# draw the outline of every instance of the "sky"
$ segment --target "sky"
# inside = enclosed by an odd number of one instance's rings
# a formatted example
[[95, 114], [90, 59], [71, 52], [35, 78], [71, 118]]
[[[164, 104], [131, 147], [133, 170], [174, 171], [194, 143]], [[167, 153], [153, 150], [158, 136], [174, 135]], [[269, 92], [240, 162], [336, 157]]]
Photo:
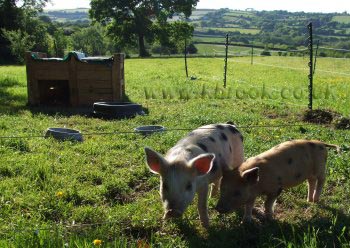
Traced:
[[[294, 12], [296, 11], [313, 12], [321, 12], [325, 13], [330, 12], [342, 12], [346, 11], [350, 13], [350, 0], [264, 0], [266, 1], [260, 0], [200, 0], [197, 5], [197, 8], [202, 8], [217, 9], [222, 8], [239, 9], [243, 10], [247, 8], [253, 8], [256, 10], [286, 10]], [[90, 0], [51, 0], [52, 4], [48, 4], [47, 9], [69, 9], [83, 7], [88, 8], [89, 6]]]

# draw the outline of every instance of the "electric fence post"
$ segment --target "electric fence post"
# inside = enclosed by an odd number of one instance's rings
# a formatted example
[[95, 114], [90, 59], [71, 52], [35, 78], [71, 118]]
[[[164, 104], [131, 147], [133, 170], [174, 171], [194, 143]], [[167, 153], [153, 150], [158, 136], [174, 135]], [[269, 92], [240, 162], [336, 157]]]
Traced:
[[251, 65], [253, 65], [254, 49], [254, 45], [252, 45], [251, 48]]
[[310, 59], [308, 66], [309, 66], [310, 71], [308, 76], [309, 80], [309, 102], [308, 106], [309, 110], [312, 110], [313, 108], [313, 69], [314, 71], [313, 62], [313, 29], [312, 22], [310, 22], [307, 27], [308, 27], [309, 33], [308, 44]]
[[185, 39], [184, 52], [185, 65], [186, 77], [187, 79], [188, 77], [188, 72], [187, 57], [187, 39]]
[[228, 53], [228, 44], [229, 36], [230, 35], [226, 34], [225, 52], [225, 58], [224, 73], [224, 88], [226, 88], [227, 82], [227, 69]]

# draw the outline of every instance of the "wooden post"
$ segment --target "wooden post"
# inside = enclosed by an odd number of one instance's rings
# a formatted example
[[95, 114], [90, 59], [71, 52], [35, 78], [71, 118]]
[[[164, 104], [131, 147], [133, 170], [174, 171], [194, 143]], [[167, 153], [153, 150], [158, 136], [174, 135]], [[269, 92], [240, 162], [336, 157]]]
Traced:
[[28, 105], [32, 105], [36, 104], [35, 99], [36, 98], [35, 95], [38, 91], [37, 87], [38, 89], [37, 81], [34, 80], [33, 69], [32, 58], [31, 54], [33, 54], [29, 51], [27, 51], [26, 54], [25, 58], [26, 62], [26, 66], [27, 84], [28, 104]]
[[308, 66], [309, 66], [309, 76], [308, 74], [309, 82], [309, 102], [308, 106], [309, 110], [312, 110], [313, 108], [313, 32], [312, 23], [311, 21], [308, 25], [309, 33], [309, 43], [308, 45], [310, 58]]
[[79, 63], [76, 58], [76, 57], [72, 55], [69, 62], [69, 80], [70, 98], [70, 105], [73, 107], [79, 106], [80, 104], [78, 91], [77, 74], [77, 63]]
[[227, 68], [228, 52], [228, 42], [229, 36], [230, 35], [226, 34], [225, 52], [225, 58], [224, 73], [224, 88], [226, 88], [227, 82]]
[[186, 78], [188, 78], [188, 72], [187, 57], [187, 39], [185, 39], [184, 55], [185, 63]]
[[112, 74], [112, 82], [113, 100], [120, 101], [122, 101], [125, 93], [124, 70], [124, 54], [114, 54], [114, 59], [111, 72]]

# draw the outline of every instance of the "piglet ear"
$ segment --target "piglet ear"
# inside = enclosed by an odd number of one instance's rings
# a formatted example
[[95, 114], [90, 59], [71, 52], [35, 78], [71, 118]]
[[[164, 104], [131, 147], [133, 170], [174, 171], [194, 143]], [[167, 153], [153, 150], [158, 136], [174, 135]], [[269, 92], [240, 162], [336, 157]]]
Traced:
[[146, 159], [147, 164], [151, 172], [156, 174], [160, 174], [161, 168], [163, 166], [164, 162], [164, 158], [158, 153], [149, 148], [145, 147]]
[[248, 183], [253, 185], [254, 184], [258, 183], [259, 179], [259, 169], [260, 168], [256, 167], [245, 171], [241, 174], [243, 179], [245, 179]]
[[213, 154], [203, 154], [196, 157], [190, 161], [191, 166], [196, 170], [198, 175], [203, 175], [209, 172], [211, 169], [213, 165], [213, 160], [215, 159], [215, 155]]

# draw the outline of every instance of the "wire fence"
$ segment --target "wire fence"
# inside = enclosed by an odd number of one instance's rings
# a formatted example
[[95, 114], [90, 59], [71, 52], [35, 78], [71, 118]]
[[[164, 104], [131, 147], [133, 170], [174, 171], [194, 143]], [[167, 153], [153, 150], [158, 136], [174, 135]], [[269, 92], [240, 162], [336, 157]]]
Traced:
[[[343, 77], [346, 81], [350, 76], [350, 71], [346, 68], [350, 68], [350, 50], [339, 48], [332, 48], [319, 45], [320, 39], [314, 45], [313, 34], [313, 27], [311, 22], [307, 26], [308, 31], [304, 34], [309, 36], [304, 40], [307, 44], [305, 48], [300, 47], [296, 49], [289, 49], [278, 47], [271, 47], [252, 44], [242, 44], [230, 42], [227, 34], [225, 43], [225, 37], [213, 36], [207, 36], [199, 35], [199, 40], [195, 40], [194, 44], [198, 46], [207, 46], [211, 51], [206, 50], [205, 55], [213, 57], [224, 58], [223, 86], [225, 89], [227, 85], [228, 69], [231, 66], [226, 63], [240, 63], [261, 66], [278, 69], [298, 71], [305, 74], [303, 81], [305, 86], [308, 90], [308, 105], [304, 105], [313, 110], [314, 86], [314, 76], [318, 74], [330, 77]], [[293, 63], [286, 63], [289, 58], [298, 59], [302, 59], [305, 67], [296, 67], [295, 64], [302, 62], [297, 60]], [[349, 67], [343, 65], [341, 70], [338, 69], [339, 64], [335, 61], [341, 61], [345, 63], [349, 62]], [[236, 73], [231, 67], [229, 72], [231, 77], [231, 81], [234, 81]], [[334, 59], [334, 63], [328, 62], [327, 64], [322, 58]], [[216, 40], [212, 42], [203, 40], [205, 38]], [[294, 103], [290, 103], [296, 106], [302, 106], [302, 104]], [[187, 59], [186, 59], [186, 70], [188, 76]], [[189, 55], [188, 58], [194, 57], [197, 55]]]
[[[302, 123], [298, 124], [290, 124], [268, 125], [255, 125], [235, 126], [239, 129], [244, 129], [265, 128], [286, 128], [291, 127], [310, 126], [314, 126], [317, 124], [307, 123]], [[90, 132], [88, 133], [82, 132], [81, 135], [86, 136], [104, 136], [125, 135], [129, 135], [133, 134], [138, 135], [142, 134], [141, 132], [137, 131], [116, 131], [112, 132]], [[48, 138], [48, 136], [44, 135], [29, 135], [23, 136], [19, 135], [19, 136], [14, 135], [12, 136], [0, 136], [0, 140], [11, 139], [27, 139], [44, 138]], [[194, 129], [201, 130], [212, 130], [216, 129], [215, 127], [211, 128], [205, 128], [201, 127], [203, 128], [167, 128], [161, 131], [161, 132], [172, 132], [193, 131]], [[160, 131], [148, 131], [152, 133], [159, 133]], [[301, 105], [295, 105], [298, 106], [303, 106]]]

